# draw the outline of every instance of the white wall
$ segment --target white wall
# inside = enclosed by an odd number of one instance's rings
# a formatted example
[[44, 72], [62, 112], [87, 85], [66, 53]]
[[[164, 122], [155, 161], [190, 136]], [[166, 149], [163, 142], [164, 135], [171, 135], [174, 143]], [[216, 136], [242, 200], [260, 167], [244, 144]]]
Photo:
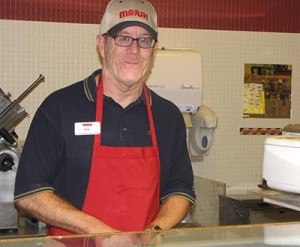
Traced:
[[[261, 180], [262, 161], [264, 140], [266, 136], [240, 136], [239, 127], [268, 127], [281, 128], [290, 123], [300, 123], [300, 86], [299, 82], [300, 48], [300, 34], [226, 31], [179, 29], [163, 29], [159, 30], [159, 45], [169, 48], [188, 48], [197, 50], [201, 53], [204, 84], [203, 103], [215, 111], [218, 116], [218, 127], [215, 133], [215, 141], [209, 155], [205, 157], [203, 162], [195, 162], [193, 166], [196, 175], [226, 183], [228, 191], [245, 190], [255, 188]], [[96, 49], [95, 39], [99, 29], [99, 25], [82, 24], [52, 23], [0, 20], [0, 86], [4, 92], [9, 92], [13, 95], [12, 100], [18, 97], [42, 73], [47, 80], [31, 93], [21, 104], [32, 117], [39, 104], [50, 92], [86, 77], [94, 70], [100, 66]], [[242, 119], [244, 63], [287, 64], [293, 64], [292, 85], [292, 119]], [[24, 120], [16, 129], [20, 140], [25, 140], [31, 119]]]

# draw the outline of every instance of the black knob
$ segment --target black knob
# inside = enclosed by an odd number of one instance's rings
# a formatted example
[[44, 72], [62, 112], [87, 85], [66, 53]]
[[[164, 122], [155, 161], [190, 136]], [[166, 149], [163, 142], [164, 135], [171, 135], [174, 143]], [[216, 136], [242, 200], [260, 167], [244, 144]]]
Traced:
[[15, 165], [14, 160], [12, 156], [6, 153], [2, 153], [1, 155], [0, 153], [0, 171], [5, 172], [13, 169], [11, 168]]
[[1, 128], [0, 131], [0, 136], [4, 138], [4, 140], [6, 140], [10, 145], [14, 145], [16, 142], [16, 141], [13, 136], [7, 129], [3, 128]]

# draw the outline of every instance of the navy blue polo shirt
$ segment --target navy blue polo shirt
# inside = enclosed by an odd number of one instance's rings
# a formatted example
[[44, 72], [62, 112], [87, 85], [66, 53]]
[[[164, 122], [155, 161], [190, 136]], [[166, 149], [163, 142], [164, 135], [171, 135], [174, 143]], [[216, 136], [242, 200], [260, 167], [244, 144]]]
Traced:
[[[98, 70], [84, 80], [57, 91], [49, 95], [37, 110], [30, 127], [21, 156], [17, 172], [15, 187], [15, 200], [43, 191], [52, 190], [78, 208], [82, 208], [88, 183], [91, 163], [94, 135], [83, 135], [79, 136], [74, 134], [74, 123], [79, 122], [91, 122], [95, 121], [97, 87], [94, 77], [102, 71]], [[160, 199], [163, 200], [171, 195], [179, 195], [194, 203], [195, 197], [193, 182], [193, 173], [186, 144], [186, 129], [182, 115], [175, 105], [159, 96], [149, 89], [151, 107], [159, 151], [161, 169], [160, 188]], [[124, 109], [111, 98], [104, 96], [103, 113], [103, 122], [101, 123], [102, 145], [111, 146], [148, 146], [152, 144], [149, 134], [149, 125], [144, 95]]]

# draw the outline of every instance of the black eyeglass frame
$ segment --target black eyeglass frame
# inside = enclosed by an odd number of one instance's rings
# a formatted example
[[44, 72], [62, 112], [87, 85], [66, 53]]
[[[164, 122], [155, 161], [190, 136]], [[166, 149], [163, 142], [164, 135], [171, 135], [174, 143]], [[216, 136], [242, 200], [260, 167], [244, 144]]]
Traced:
[[[149, 49], [154, 48], [158, 40], [151, 37], [144, 37], [134, 38], [130, 36], [126, 35], [123, 35], [119, 34], [121, 35], [110, 36], [113, 38], [115, 46], [116, 45], [122, 47], [129, 47], [134, 43], [132, 42], [137, 41], [138, 46], [141, 48], [145, 49]], [[127, 45], [123, 45], [119, 43], [118, 44], [118, 39], [119, 37], [128, 38], [132, 41]], [[151, 41], [151, 45], [148, 47], [141, 46], [140, 41], [144, 39], [152, 40]], [[116, 43], [116, 38], [117, 40], [117, 42]]]

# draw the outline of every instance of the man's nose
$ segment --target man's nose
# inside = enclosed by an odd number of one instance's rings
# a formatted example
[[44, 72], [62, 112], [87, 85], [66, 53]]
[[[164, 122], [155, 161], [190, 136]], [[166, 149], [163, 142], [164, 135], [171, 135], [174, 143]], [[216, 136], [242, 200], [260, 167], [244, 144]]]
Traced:
[[134, 50], [138, 51], [140, 48], [138, 44], [138, 40], [133, 40], [133, 41], [130, 47], [129, 46], [130, 49], [136, 51]]

